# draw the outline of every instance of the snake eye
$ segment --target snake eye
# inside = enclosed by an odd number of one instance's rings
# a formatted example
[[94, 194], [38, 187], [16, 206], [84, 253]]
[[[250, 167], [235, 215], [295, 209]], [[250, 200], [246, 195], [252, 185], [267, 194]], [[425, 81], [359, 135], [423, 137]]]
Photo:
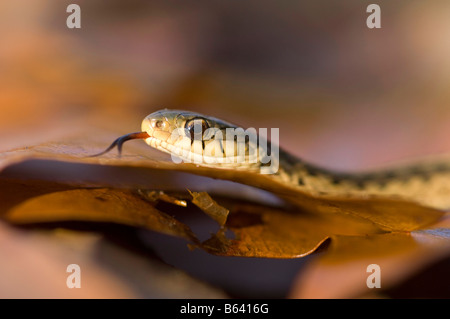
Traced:
[[166, 121], [162, 120], [153, 119], [151, 122], [151, 126], [154, 128], [162, 130], [165, 130], [167, 126], [168, 128], [168, 123]]
[[193, 141], [194, 139], [201, 140], [205, 132], [209, 127], [209, 126], [206, 120], [202, 118], [194, 118], [194, 119], [187, 121], [185, 125], [185, 129], [187, 130], [190, 135], [191, 140]]

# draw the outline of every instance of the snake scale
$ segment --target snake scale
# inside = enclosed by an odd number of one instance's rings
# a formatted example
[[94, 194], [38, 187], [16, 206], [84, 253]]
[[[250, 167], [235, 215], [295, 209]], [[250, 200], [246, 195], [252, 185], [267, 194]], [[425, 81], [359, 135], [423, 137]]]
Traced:
[[[273, 172], [271, 179], [295, 189], [301, 194], [316, 196], [332, 196], [336, 198], [345, 198], [354, 197], [361, 198], [376, 196], [399, 198], [437, 209], [446, 210], [450, 208], [450, 161], [440, 160], [429, 160], [409, 165], [401, 165], [381, 170], [359, 173], [343, 173], [319, 167], [304, 161], [290, 154], [283, 149], [279, 149], [276, 157], [271, 158], [271, 164], [276, 161], [277, 170]], [[195, 162], [199, 166], [204, 166], [212, 168], [256, 172], [269, 165], [262, 159], [259, 144], [250, 138], [226, 140], [224, 145], [227, 129], [236, 129], [238, 126], [216, 118], [188, 111], [163, 109], [147, 116], [142, 123], [142, 131], [125, 135], [117, 139], [103, 152], [97, 155], [103, 154], [117, 146], [120, 153], [123, 142], [132, 139], [144, 139], [149, 146], [178, 157], [187, 161], [207, 155], [210, 161]], [[238, 158], [237, 154], [239, 145], [244, 148], [245, 154]], [[254, 186], [252, 180], [241, 182]], [[218, 132], [222, 134], [222, 139], [218, 137]], [[268, 148], [272, 145], [266, 141]], [[210, 136], [205, 138], [208, 131]]]

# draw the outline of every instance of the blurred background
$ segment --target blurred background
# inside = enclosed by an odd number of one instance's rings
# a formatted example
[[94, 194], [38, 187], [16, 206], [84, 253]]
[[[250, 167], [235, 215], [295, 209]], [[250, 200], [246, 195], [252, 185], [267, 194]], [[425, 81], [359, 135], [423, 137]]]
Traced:
[[[141, 121], [147, 114], [164, 107], [196, 111], [232, 121], [242, 126], [280, 128], [280, 145], [305, 160], [336, 169], [355, 170], [383, 165], [396, 160], [450, 151], [450, 6], [450, 2], [443, 0], [428, 2], [418, 0], [376, 1], [331, 0], [309, 1], [236, 1], [214, 0], [188, 1], [119, 1], [5, 0], [0, 2], [0, 151], [42, 143], [92, 128], [104, 129], [122, 134], [139, 130]], [[366, 7], [374, 2], [381, 6], [381, 29], [368, 29]], [[81, 29], [68, 29], [66, 8], [72, 2], [81, 6]], [[287, 261], [290, 270], [294, 275], [301, 261]], [[256, 269], [252, 261], [245, 261], [248, 269]], [[284, 285], [275, 295], [280, 296], [287, 291]]]
[[138, 129], [143, 116], [163, 107], [193, 110], [225, 118], [244, 126], [280, 128], [281, 145], [305, 159], [335, 168], [356, 169], [399, 159], [450, 150], [449, 130], [450, 28], [450, 4], [445, 1], [380, 1], [382, 29], [368, 29], [366, 23], [368, 1], [279, 1], [138, 1], [76, 1], [81, 7], [82, 29], [68, 29], [66, 7], [74, 1], [39, 0], [31, 2], [20, 1], [3, 1], [0, 5], [0, 23], [2, 38], [0, 46], [1, 93], [0, 148], [4, 150], [47, 139], [52, 132], [74, 130], [69, 124], [78, 119], [90, 126], [105, 126], [98, 118], [108, 116], [111, 128], [127, 132]]

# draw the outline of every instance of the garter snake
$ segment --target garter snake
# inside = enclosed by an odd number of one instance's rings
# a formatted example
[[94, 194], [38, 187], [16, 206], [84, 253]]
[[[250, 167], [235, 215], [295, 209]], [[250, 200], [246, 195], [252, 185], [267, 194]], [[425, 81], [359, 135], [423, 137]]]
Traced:
[[[425, 206], [445, 210], [450, 208], [450, 161], [431, 160], [409, 165], [404, 165], [376, 171], [357, 173], [342, 173], [319, 167], [298, 158], [279, 148], [277, 156], [271, 157], [271, 164], [276, 164], [277, 170], [271, 174], [270, 179], [294, 189], [300, 194], [314, 196], [332, 196], [336, 198], [364, 198], [375, 196], [399, 198]], [[251, 138], [227, 140], [225, 145], [220, 138], [215, 139], [214, 133], [222, 132], [222, 137], [226, 136], [225, 129], [236, 129], [238, 126], [213, 117], [186, 111], [164, 109], [148, 115], [142, 122], [142, 132], [128, 134], [119, 138], [100, 155], [118, 146], [120, 153], [122, 144], [129, 139], [145, 139], [146, 143], [152, 147], [185, 160], [209, 159], [195, 162], [197, 166], [203, 166], [216, 169], [237, 170], [256, 173], [268, 165], [259, 154], [260, 148]], [[238, 181], [255, 187], [255, 182], [251, 179]], [[237, 152], [240, 144], [246, 152], [238, 157]], [[195, 131], [195, 122], [200, 129]], [[208, 130], [210, 136], [205, 138]]]

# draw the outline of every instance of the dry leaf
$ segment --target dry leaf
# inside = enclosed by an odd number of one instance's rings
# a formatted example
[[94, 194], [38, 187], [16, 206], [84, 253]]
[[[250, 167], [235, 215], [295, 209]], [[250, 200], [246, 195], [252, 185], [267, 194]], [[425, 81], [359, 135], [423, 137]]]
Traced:
[[197, 243], [197, 239], [189, 228], [172, 217], [158, 210], [132, 191], [102, 188], [94, 189], [74, 189], [70, 187], [52, 184], [23, 182], [11, 182], [0, 181], [0, 200], [3, 204], [0, 213], [1, 218], [15, 224], [50, 222], [61, 221], [83, 221], [112, 222], [141, 227], [182, 238]]
[[[147, 188], [164, 189], [168, 187], [184, 189], [192, 184], [193, 176], [185, 173], [189, 173], [244, 182], [267, 189], [296, 204], [298, 208], [289, 213], [284, 211], [261, 207], [246, 208], [245, 214], [238, 211], [230, 215], [231, 221], [225, 223], [228, 209], [220, 206], [206, 193], [192, 194], [197, 205], [217, 219], [220, 224], [224, 225], [234, 233], [235, 238], [228, 238], [225, 232], [220, 232], [200, 246], [212, 253], [230, 256], [267, 257], [274, 258], [293, 258], [307, 255], [316, 250], [326, 239], [335, 235], [351, 235], [362, 236], [380, 233], [384, 231], [409, 231], [418, 229], [437, 220], [444, 213], [411, 203], [386, 199], [344, 200], [317, 198], [300, 195], [286, 185], [274, 183], [271, 177], [248, 172], [202, 168], [187, 164], [178, 165], [168, 160], [151, 158], [156, 152], [144, 145], [136, 143], [129, 145], [123, 157], [119, 159], [115, 154], [107, 154], [103, 157], [95, 158], [83, 157], [79, 155], [93, 154], [99, 150], [84, 145], [82, 149], [74, 144], [55, 144], [38, 146], [25, 150], [17, 150], [4, 157], [3, 165], [7, 168], [22, 163], [27, 159], [37, 158], [44, 162], [50, 159], [72, 163], [85, 163], [113, 166], [118, 171], [132, 167], [149, 173]], [[114, 217], [108, 216], [118, 222], [122, 222], [134, 225], [143, 225], [143, 213], [138, 213], [146, 205], [137, 207], [133, 214], [124, 210]], [[125, 192], [114, 190], [103, 190], [105, 197], [108, 192], [120, 203], [120, 197], [124, 195], [124, 201], [129, 200], [131, 207], [137, 204], [131, 204], [136, 199]], [[180, 228], [173, 233], [195, 243], [193, 235], [179, 224]], [[166, 233], [171, 231], [164, 228], [167, 224], [159, 222], [152, 227], [149, 222], [145, 227]], [[96, 215], [92, 214], [78, 215], [79, 219], [85, 218], [90, 221]], [[250, 220], [258, 220], [261, 222], [248, 226], [245, 220], [250, 216]], [[71, 197], [79, 191], [65, 194], [65, 199], [69, 201]], [[87, 207], [94, 204], [98, 206], [96, 200], [92, 200]], [[106, 206], [95, 210], [95, 214], [106, 208]], [[106, 140], [106, 136], [91, 134]], [[108, 179], [104, 178], [104, 184], [108, 185]], [[83, 140], [79, 137], [72, 142]], [[184, 178], [176, 178], [177, 173]], [[63, 183], [71, 183], [70, 178]], [[131, 182], [127, 187], [134, 187]], [[79, 179], [78, 184], [84, 184]], [[159, 213], [153, 216], [163, 216]], [[102, 214], [102, 218], [109, 217]], [[20, 214], [25, 214], [23, 209]]]
[[154, 203], [158, 202], [159, 200], [176, 205], [184, 207], [188, 206], [187, 205], [186, 201], [170, 195], [165, 193], [164, 191], [146, 191], [139, 189], [138, 192], [145, 198]]
[[[98, 158], [84, 157], [90, 154], [94, 154], [100, 150], [87, 146], [83, 141], [83, 136], [71, 138], [71, 144], [57, 143], [41, 145], [26, 149], [19, 149], [3, 155], [4, 160], [0, 159], [0, 167], [7, 167], [12, 164], [35, 158], [46, 160], [50, 159], [78, 163], [84, 163], [126, 167], [135, 167], [153, 171], [160, 170], [174, 172], [182, 172], [238, 182], [267, 190], [289, 201], [304, 210], [311, 212], [352, 215], [356, 218], [366, 219], [387, 231], [411, 231], [428, 225], [436, 221], [443, 215], [441, 211], [401, 200], [379, 197], [355, 199], [339, 199], [331, 197], [314, 197], [299, 193], [298, 190], [274, 180], [272, 176], [249, 172], [199, 167], [192, 164], [175, 164], [166, 156], [142, 143], [130, 145], [122, 159], [110, 153]], [[187, 176], [184, 187], [189, 187], [189, 177]], [[104, 145], [108, 145], [107, 138], [103, 135]], [[167, 181], [159, 180], [162, 185], [168, 185]], [[91, 132], [88, 136], [102, 136]], [[159, 190], [165, 187], [158, 187]], [[95, 145], [100, 143], [95, 141]]]
[[220, 226], [224, 226], [227, 220], [228, 215], [230, 211], [224, 207], [219, 205], [216, 201], [214, 201], [208, 193], [204, 192], [193, 192], [189, 191], [192, 197], [192, 203], [198, 207], [209, 216], [215, 220]]
[[[400, 283], [413, 274], [436, 261], [450, 255], [450, 243], [448, 233], [450, 226], [450, 215], [447, 215], [443, 220], [429, 228], [411, 232], [397, 232], [360, 237], [348, 236], [334, 236], [326, 253], [318, 257], [300, 274], [294, 285], [290, 297], [295, 298], [352, 298], [378, 292], [367, 287], [366, 282], [368, 276], [367, 267], [372, 264], [380, 265], [381, 272], [381, 293]], [[434, 282], [429, 282], [428, 285], [436, 285], [449, 283], [445, 273], [443, 277], [439, 278]], [[426, 295], [419, 295], [419, 297], [426, 297]]]
[[302, 212], [297, 210], [287, 211], [280, 208], [274, 208], [253, 204], [237, 205], [231, 212], [226, 223], [226, 229], [232, 231], [232, 234], [224, 230], [220, 231], [210, 239], [202, 243], [202, 247], [213, 253], [228, 256], [262, 257], [271, 258], [295, 258], [305, 256], [313, 252], [327, 239], [334, 234], [361, 235], [379, 233], [383, 231], [368, 221], [354, 219], [353, 217], [334, 214], [327, 215]]

